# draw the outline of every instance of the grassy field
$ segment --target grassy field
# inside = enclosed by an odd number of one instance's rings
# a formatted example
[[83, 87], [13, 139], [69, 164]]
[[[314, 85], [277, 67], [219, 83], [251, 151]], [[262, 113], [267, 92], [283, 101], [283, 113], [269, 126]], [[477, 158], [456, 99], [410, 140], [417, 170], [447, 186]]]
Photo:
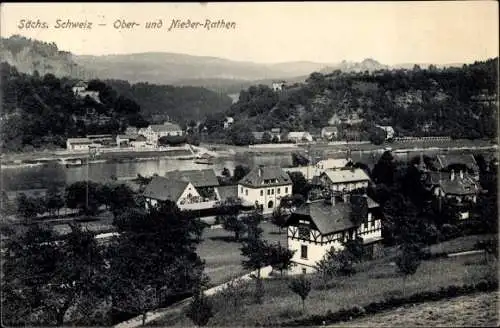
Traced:
[[[390, 296], [402, 296], [402, 278], [397, 274], [395, 265], [388, 261], [365, 262], [358, 268], [359, 272], [351, 277], [337, 278], [328, 283], [326, 291], [322, 289], [323, 284], [312, 275], [313, 287], [306, 302], [306, 312], [302, 313], [300, 300], [298, 296], [292, 293], [288, 288], [289, 278], [278, 278], [264, 281], [265, 295], [263, 304], [253, 304], [251, 295], [247, 294], [243, 302], [246, 305], [235, 308], [231, 306], [230, 301], [217, 296], [213, 298], [216, 313], [209, 324], [213, 326], [257, 326], [265, 324], [275, 324], [313, 314], [325, 314], [329, 309], [333, 312], [358, 305], [362, 306], [372, 302], [381, 301]], [[406, 295], [424, 291], [433, 291], [445, 286], [468, 284], [479, 281], [485, 274], [496, 274], [495, 268], [484, 262], [482, 255], [471, 255], [455, 258], [447, 258], [424, 261], [413, 276], [409, 278], [406, 284]], [[178, 313], [152, 323], [151, 325], [173, 326], [192, 326], [191, 322], [182, 313]]]
[[402, 327], [409, 326], [446, 327], [498, 327], [498, 292], [490, 292], [458, 297], [442, 301], [430, 302], [403, 307], [390, 311], [347, 322], [343, 322], [329, 327], [386, 327], [390, 322]]
[[[198, 247], [197, 251], [200, 257], [206, 261], [205, 273], [210, 277], [210, 281], [212, 285], [217, 285], [227, 281], [234, 277], [238, 277], [248, 272], [241, 267], [242, 258], [240, 249], [241, 243], [233, 240], [233, 234], [221, 228], [215, 229], [206, 229], [203, 234], [203, 241]], [[264, 230], [263, 238], [269, 241], [274, 242], [280, 241], [282, 245], [286, 245], [286, 233], [283, 229], [283, 234], [277, 234], [278, 228], [267, 222], [263, 222], [260, 227]]]

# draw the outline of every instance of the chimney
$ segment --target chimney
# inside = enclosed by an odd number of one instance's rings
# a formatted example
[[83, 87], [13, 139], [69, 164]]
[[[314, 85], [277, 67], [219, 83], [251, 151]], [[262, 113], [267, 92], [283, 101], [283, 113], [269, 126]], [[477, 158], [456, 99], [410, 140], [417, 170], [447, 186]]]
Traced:
[[451, 170], [451, 174], [450, 179], [452, 181], [454, 181], [455, 177], [455, 173], [454, 170]]

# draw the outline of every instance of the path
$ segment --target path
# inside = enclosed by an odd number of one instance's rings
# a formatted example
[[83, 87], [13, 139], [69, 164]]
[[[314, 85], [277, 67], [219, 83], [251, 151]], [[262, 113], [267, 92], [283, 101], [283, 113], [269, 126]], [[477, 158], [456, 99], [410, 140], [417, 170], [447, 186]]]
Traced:
[[[149, 312], [147, 314], [145, 322], [146, 324], [159, 319], [167, 314], [177, 312], [183, 310], [184, 307], [189, 304], [191, 298], [186, 298], [188, 299], [183, 300], [168, 307]], [[210, 296], [215, 294], [219, 292], [229, 284], [232, 282], [243, 281], [247, 281], [252, 279], [252, 276], [256, 274], [256, 270], [250, 273], [222, 284], [206, 290], [204, 295]], [[142, 314], [136, 317], [124, 322], [118, 324], [113, 327], [115, 328], [134, 328], [142, 326]], [[261, 269], [261, 278], [267, 278], [273, 269], [269, 266]]]

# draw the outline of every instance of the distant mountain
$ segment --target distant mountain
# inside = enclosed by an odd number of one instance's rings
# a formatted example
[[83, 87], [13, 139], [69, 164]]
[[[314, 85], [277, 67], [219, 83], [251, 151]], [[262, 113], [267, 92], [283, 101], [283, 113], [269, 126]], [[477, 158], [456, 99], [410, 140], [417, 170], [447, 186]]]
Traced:
[[133, 83], [143, 81], [159, 84], [191, 85], [204, 86], [221, 86], [250, 85], [253, 80], [271, 80], [279, 78], [285, 79], [308, 75], [312, 72], [318, 71], [327, 66], [327, 64], [308, 62], [297, 62], [270, 64], [261, 64], [257, 63], [231, 60], [213, 57], [197, 56], [173, 53], [140, 53], [134, 54], [95, 56], [75, 56], [75, 62], [84, 67], [100, 78], [109, 78], [127, 80]]
[[379, 70], [390, 69], [390, 66], [384, 65], [373, 59], [368, 58], [360, 62], [355, 62], [343, 60], [343, 61], [339, 63], [332, 66], [327, 67], [322, 70], [321, 69], [321, 73], [330, 73], [336, 70], [339, 70], [343, 72], [362, 72], [367, 71], [371, 72]]

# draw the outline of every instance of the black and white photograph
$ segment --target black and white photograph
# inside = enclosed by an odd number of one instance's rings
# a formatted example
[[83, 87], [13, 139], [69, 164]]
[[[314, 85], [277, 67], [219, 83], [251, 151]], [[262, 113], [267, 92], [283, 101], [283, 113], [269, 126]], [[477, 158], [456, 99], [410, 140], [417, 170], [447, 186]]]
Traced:
[[1, 327], [414, 327], [499, 327], [498, 249], [499, 9], [497, 1], [230, 2], [2, 3], [0, 7], [0, 227]]

